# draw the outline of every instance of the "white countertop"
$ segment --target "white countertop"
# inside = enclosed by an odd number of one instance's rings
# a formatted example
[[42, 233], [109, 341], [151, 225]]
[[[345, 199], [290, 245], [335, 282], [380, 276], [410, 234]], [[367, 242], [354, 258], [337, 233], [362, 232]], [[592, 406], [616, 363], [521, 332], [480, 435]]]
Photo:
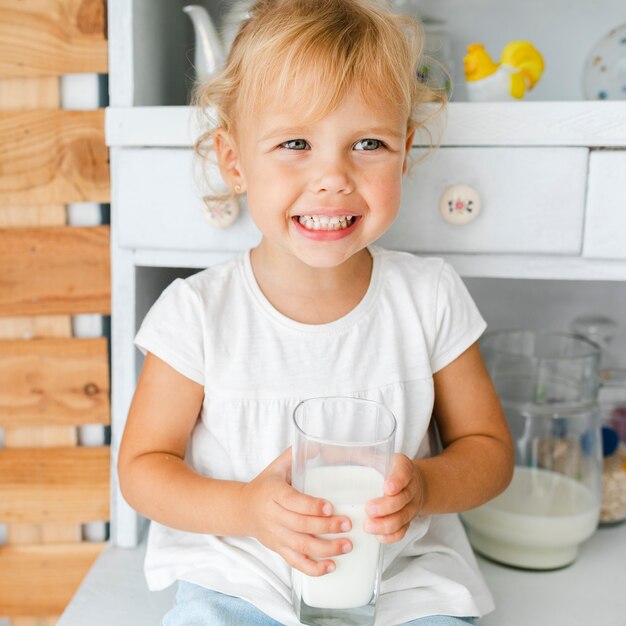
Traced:
[[496, 601], [496, 610], [479, 621], [480, 626], [626, 626], [626, 523], [616, 526], [599, 528], [591, 538], [581, 546], [578, 559], [570, 566], [554, 571], [528, 571], [506, 567], [479, 557], [480, 567], [487, 580]]
[[[626, 524], [600, 528], [581, 548], [577, 562], [561, 570], [540, 572], [520, 570], [502, 566], [479, 557], [479, 563], [496, 600], [497, 610], [479, 621], [480, 626], [626, 626]], [[98, 559], [56, 626], [157, 626], [163, 614], [172, 604], [174, 588], [158, 593], [147, 592], [142, 570], [145, 545], [134, 550], [108, 546]]]

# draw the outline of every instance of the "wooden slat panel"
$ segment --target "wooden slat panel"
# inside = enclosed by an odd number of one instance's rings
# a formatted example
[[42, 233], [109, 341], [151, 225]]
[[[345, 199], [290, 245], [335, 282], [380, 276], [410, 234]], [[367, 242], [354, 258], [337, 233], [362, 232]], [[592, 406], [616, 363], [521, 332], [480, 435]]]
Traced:
[[47, 76], [74, 73], [107, 73], [106, 8], [105, 0], [3, 0], [0, 4], [0, 76], [7, 77]]
[[25, 449], [0, 449], [0, 523], [84, 522], [107, 520], [109, 516], [109, 474], [110, 452], [108, 447], [91, 448], [77, 447], [73, 448]]
[[96, 313], [109, 314], [110, 307], [109, 226], [92, 227], [59, 227], [6, 229], [0, 230], [0, 316]]
[[8, 205], [31, 204], [51, 204], [87, 201], [98, 202], [109, 202], [110, 196], [108, 153], [104, 137], [104, 109], [89, 111], [50, 110], [0, 111], [0, 135], [3, 139], [0, 145], [0, 204]]
[[98, 543], [72, 544], [0, 547], [0, 615], [34, 617], [56, 615], [61, 614], [86, 573], [105, 545]]
[[72, 338], [68, 339], [7, 340], [0, 342], [0, 424], [6, 426], [35, 426], [97, 424], [106, 424], [110, 423], [108, 351], [106, 338], [83, 339]]

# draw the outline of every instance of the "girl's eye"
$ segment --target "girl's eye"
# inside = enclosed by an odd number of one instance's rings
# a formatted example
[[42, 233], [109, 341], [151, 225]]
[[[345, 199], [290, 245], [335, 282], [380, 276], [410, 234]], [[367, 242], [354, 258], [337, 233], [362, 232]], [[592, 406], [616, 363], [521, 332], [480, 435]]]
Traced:
[[290, 150], [294, 150], [299, 151], [308, 149], [308, 144], [306, 140], [300, 139], [293, 139], [295, 140], [290, 140], [280, 144], [280, 147], [285, 148]]
[[359, 141], [354, 145], [354, 149], [358, 150], [367, 151], [371, 151], [376, 150], [384, 146], [381, 140], [375, 139], [367, 138]]

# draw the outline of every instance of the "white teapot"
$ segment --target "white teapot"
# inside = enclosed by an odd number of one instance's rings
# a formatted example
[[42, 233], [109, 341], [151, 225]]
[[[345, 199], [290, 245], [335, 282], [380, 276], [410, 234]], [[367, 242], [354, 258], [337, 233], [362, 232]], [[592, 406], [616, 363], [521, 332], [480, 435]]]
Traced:
[[182, 8], [192, 21], [195, 37], [194, 66], [197, 81], [202, 82], [209, 79], [222, 69], [226, 56], [223, 43], [208, 12], [202, 5], [186, 5]]

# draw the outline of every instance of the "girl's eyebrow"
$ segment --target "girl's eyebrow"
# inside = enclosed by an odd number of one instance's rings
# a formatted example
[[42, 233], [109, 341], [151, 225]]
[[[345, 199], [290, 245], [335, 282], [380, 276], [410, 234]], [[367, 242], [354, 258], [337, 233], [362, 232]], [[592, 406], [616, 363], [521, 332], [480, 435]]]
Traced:
[[391, 136], [395, 138], [403, 138], [405, 135], [405, 133], [396, 129], [392, 127], [383, 126], [381, 127], [368, 127], [362, 131], [356, 134], [365, 136], [369, 133], [380, 135], [384, 135]]
[[[354, 132], [354, 136], [367, 137], [371, 135], [381, 135], [401, 139], [405, 137], [405, 132], [400, 131], [393, 127], [389, 126], [377, 126], [369, 127], [369, 126]], [[296, 127], [276, 127], [271, 129], [260, 138], [259, 141], [266, 141], [273, 138], [287, 136], [296, 136], [305, 135], [310, 131], [310, 127], [304, 126], [298, 126]]]
[[265, 141], [273, 138], [285, 136], [291, 136], [307, 134], [311, 128], [305, 126], [291, 127], [284, 127], [280, 126], [272, 128], [266, 133], [260, 137], [259, 141]]

